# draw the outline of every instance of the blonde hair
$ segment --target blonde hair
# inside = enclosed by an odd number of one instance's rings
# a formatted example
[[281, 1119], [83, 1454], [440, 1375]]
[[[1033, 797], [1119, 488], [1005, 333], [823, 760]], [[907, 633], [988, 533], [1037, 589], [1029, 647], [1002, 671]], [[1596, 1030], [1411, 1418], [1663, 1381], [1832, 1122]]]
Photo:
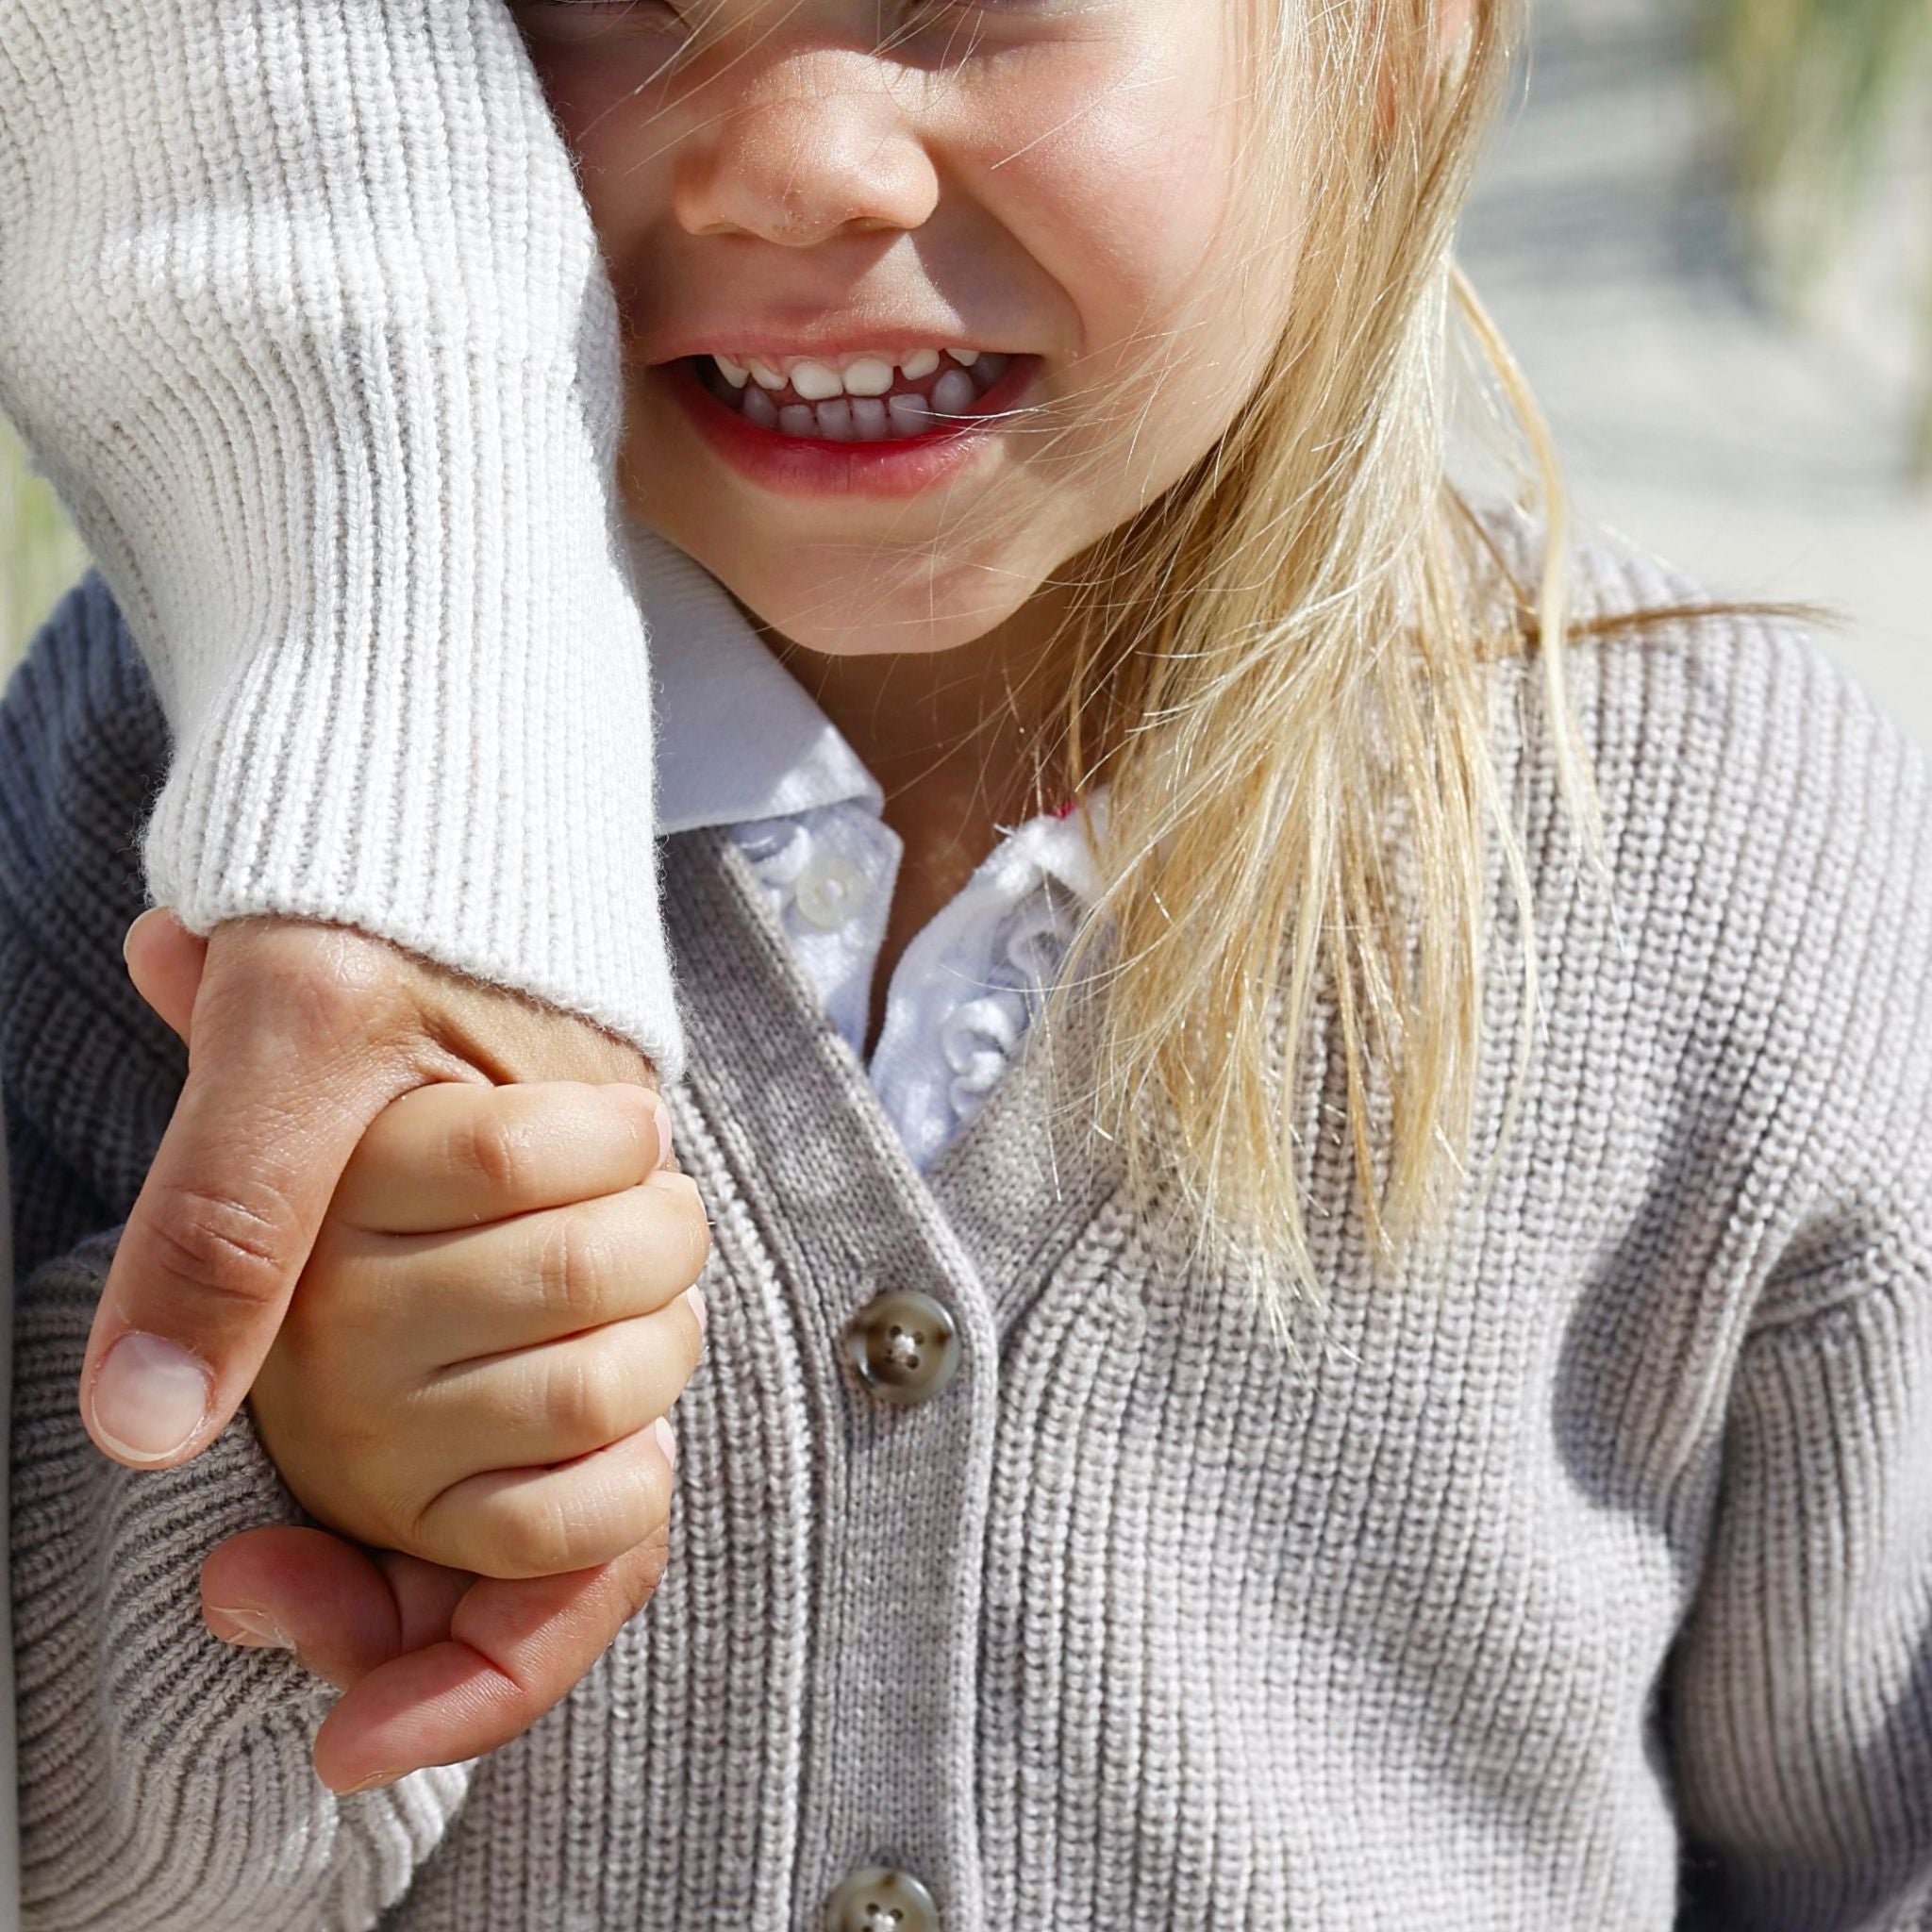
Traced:
[[[1451, 259], [1450, 243], [1477, 151], [1512, 64], [1520, 21], [1511, 0], [1474, 0], [1458, 45], [1445, 48], [1432, 0], [1360, 0], [1309, 8], [1266, 2], [1257, 15], [1260, 121], [1292, 136], [1257, 150], [1258, 194], [1282, 193], [1292, 173], [1305, 213], [1286, 329], [1254, 397], [1194, 471], [1070, 572], [1074, 608], [1039, 682], [1053, 697], [1041, 735], [1076, 788], [1108, 791], [1092, 899], [1038, 1024], [1052, 1032], [1077, 993], [1103, 986], [1091, 1085], [1064, 1103], [1114, 1142], [1131, 1199], [1179, 1208], [1198, 1261], [1251, 1274], [1274, 1334], [1292, 1350], [1295, 1305], [1321, 1300], [1303, 1208], [1291, 1080], [1325, 984], [1347, 1067], [1347, 1133], [1375, 1259], [1391, 1261], [1449, 1206], [1449, 1184], [1464, 1177], [1477, 1082], [1486, 911], [1484, 819], [1496, 820], [1524, 933], [1533, 933], [1530, 883], [1489, 758], [1485, 662], [1536, 649], [1556, 729], [1559, 782], [1594, 876], [1607, 880], [1600, 805], [1564, 682], [1566, 501], [1547, 430], [1503, 341]], [[1490, 596], [1501, 561], [1445, 475], [1447, 333], [1457, 317], [1515, 417], [1545, 545], [1540, 585]], [[1526, 1074], [1537, 991], [1534, 948], [1524, 948], [1524, 1026], [1501, 1138], [1513, 1124]], [[1394, 885], [1396, 824], [1416, 882], [1413, 924]], [[1390, 1081], [1379, 1111], [1371, 1074]]]
[[[1292, 1352], [1297, 1307], [1320, 1304], [1292, 1100], [1318, 996], [1330, 1001], [1346, 1073], [1346, 1125], [1373, 1262], [1391, 1266], [1443, 1215], [1466, 1177], [1478, 1080], [1489, 892], [1484, 826], [1494, 819], [1523, 932], [1534, 934], [1531, 881], [1489, 756], [1493, 661], [1535, 655], [1542, 677], [1559, 784], [1591, 878], [1607, 887], [1601, 807], [1566, 683], [1568, 508], [1550, 436], [1520, 371], [1451, 256], [1453, 230], [1520, 44], [1524, 0], [1226, 0], [1247, 39], [1254, 111], [1238, 210], [1294, 208], [1295, 233], [1242, 237], [1223, 259], [1231, 279], [1292, 271], [1284, 325], [1252, 397], [1191, 474], [1055, 577], [1060, 627], [983, 729], [1015, 721], [1031, 748], [1038, 807], [1106, 785], [1107, 812], [1094, 836], [1094, 891], [1035, 1024], [1049, 1051], [1077, 998], [1096, 1007], [1091, 1082], [1061, 1092], [1058, 1112], [1112, 1141], [1131, 1204], [1191, 1237], [1187, 1265], [1249, 1275], [1274, 1337]], [[1446, 474], [1452, 322], [1512, 435], [1524, 510], [1541, 528], [1540, 579], [1524, 585]], [[1009, 425], [1049, 457], [1094, 396], [1016, 410]], [[1538, 989], [1534, 945], [1524, 945], [1522, 1037], [1497, 1147], [1514, 1125], [1529, 1067]], [[1677, 609], [1607, 613], [1588, 625], [1601, 637], [1686, 614]]]

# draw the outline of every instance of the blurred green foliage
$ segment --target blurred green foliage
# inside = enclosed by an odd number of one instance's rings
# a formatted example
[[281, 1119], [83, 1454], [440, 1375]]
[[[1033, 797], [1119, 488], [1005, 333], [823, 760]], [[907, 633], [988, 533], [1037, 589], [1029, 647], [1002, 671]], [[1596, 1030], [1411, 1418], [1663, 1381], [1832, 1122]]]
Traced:
[[57, 599], [75, 580], [84, 566], [84, 556], [50, 488], [30, 471], [25, 453], [4, 420], [0, 418], [0, 675], [10, 670], [24, 645]]
[[[1731, 124], [1741, 221], [1751, 255], [1766, 273], [1773, 292], [1791, 307], [1810, 299], [1869, 218], [1890, 213], [1874, 206], [1874, 190], [1891, 190], [1891, 159], [1916, 140], [1907, 164], [1932, 165], [1932, 0], [1707, 0], [1704, 41]], [[1932, 207], [1920, 206], [1918, 222], [1894, 238], [1901, 247], [1917, 251], [1923, 338], [1922, 391], [1911, 436], [1918, 475], [1932, 479]]]

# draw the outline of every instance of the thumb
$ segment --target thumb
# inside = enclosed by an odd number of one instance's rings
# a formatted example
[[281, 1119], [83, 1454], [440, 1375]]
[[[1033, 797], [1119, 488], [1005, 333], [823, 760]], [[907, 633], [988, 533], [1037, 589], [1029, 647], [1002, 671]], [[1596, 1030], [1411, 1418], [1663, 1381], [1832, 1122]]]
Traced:
[[332, 986], [326, 941], [254, 933], [219, 925], [210, 939], [193, 1005], [189, 1074], [165, 1136], [125, 1224], [96, 1312], [81, 1376], [83, 1420], [95, 1443], [113, 1459], [137, 1467], [169, 1467], [191, 1458], [227, 1423], [255, 1379], [310, 1254], [341, 1172], [375, 1114], [423, 1077], [400, 1056], [370, 1042], [352, 970]]
[[141, 997], [186, 1043], [190, 1036], [190, 1024], [207, 957], [208, 941], [191, 933], [168, 908], [153, 908], [141, 914], [130, 925], [124, 941], [124, 952], [130, 979]]

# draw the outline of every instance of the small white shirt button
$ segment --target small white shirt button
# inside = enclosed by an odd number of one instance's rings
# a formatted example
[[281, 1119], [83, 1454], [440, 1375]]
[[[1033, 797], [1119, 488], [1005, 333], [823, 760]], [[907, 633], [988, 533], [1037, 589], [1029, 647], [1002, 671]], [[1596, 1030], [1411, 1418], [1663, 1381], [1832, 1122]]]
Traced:
[[826, 931], [836, 930], [846, 924], [863, 906], [867, 889], [865, 875], [856, 864], [834, 853], [816, 855], [799, 875], [795, 889], [794, 902], [801, 916], [813, 925]]

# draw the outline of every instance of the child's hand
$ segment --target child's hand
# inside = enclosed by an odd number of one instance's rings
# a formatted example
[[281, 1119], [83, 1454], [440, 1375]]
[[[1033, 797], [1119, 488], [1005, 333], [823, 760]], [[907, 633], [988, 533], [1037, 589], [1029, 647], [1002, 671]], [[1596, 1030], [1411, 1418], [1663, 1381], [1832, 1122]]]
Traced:
[[500, 1087], [445, 1081], [407, 1092], [375, 1119], [344, 1171], [282, 1327], [249, 1396], [258, 1434], [294, 1495], [316, 1519], [363, 1542], [497, 1579], [553, 1575], [610, 1562], [661, 1528], [671, 1508], [671, 1459], [653, 1424], [674, 1403], [702, 1354], [703, 1303], [694, 1283], [709, 1251], [707, 1235], [692, 1242], [690, 1179], [658, 1168], [654, 1100], [635, 1086], [558, 1082]]

